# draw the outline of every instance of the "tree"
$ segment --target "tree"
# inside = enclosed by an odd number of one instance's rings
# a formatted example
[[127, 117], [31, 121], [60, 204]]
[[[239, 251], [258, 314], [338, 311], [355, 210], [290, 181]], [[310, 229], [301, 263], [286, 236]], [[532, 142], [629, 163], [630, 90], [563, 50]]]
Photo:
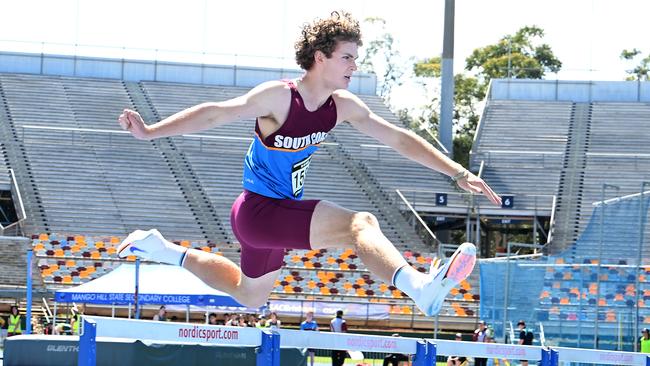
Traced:
[[[626, 73], [630, 75], [625, 79], [627, 80], [650, 81], [650, 53], [647, 57], [640, 59], [639, 64], [631, 70], [626, 70]], [[631, 50], [626, 50], [624, 49], [621, 53], [620, 58], [625, 60], [629, 60], [631, 61], [641, 54], [641, 51], [635, 48]]]
[[367, 72], [373, 72], [378, 76], [379, 94], [389, 106], [391, 92], [394, 86], [401, 85], [401, 79], [404, 74], [406, 63], [399, 62], [401, 56], [395, 45], [394, 38], [386, 29], [386, 21], [378, 17], [369, 17], [364, 20], [372, 32], [378, 34], [375, 38], [369, 42], [365, 50], [365, 54], [359, 65], [360, 70]]
[[[454, 145], [455, 159], [459, 161], [464, 166], [468, 167], [469, 155], [473, 138], [480, 116], [478, 112], [479, 103], [484, 99], [486, 91], [487, 84], [481, 83], [478, 78], [457, 73], [454, 77], [454, 111], [452, 116], [452, 120], [455, 127], [456, 135], [454, 138]], [[441, 60], [439, 56], [414, 64], [414, 72], [416, 76], [426, 78], [435, 78], [438, 82], [441, 75]], [[423, 122], [429, 121], [429, 128], [437, 128], [439, 117], [439, 100], [435, 97], [432, 101], [422, 108], [422, 112], [419, 118], [422, 126], [425, 126]]]
[[534, 40], [543, 38], [545, 31], [535, 26], [525, 26], [517, 31], [514, 35], [508, 35], [504, 37], [495, 44], [476, 49], [466, 60], [466, 70], [470, 71], [477, 70], [486, 82], [493, 78], [519, 78], [540, 79], [544, 77], [547, 71], [556, 72], [561, 69], [562, 63], [554, 55], [549, 45], [545, 44], [536, 45]]
[[[505, 36], [495, 44], [476, 49], [466, 60], [466, 71], [473, 71], [475, 75], [458, 74], [454, 76], [454, 106], [453, 121], [456, 133], [454, 140], [455, 159], [467, 167], [472, 142], [480, 118], [479, 107], [485, 97], [489, 83], [492, 78], [502, 78], [506, 77], [539, 79], [544, 77], [547, 71], [556, 72], [560, 70], [562, 64], [554, 55], [549, 44], [538, 44], [537, 40], [543, 38], [544, 34], [543, 30], [535, 26], [527, 26], [518, 30], [515, 34]], [[414, 68], [415, 76], [439, 79], [441, 75], [441, 57], [434, 57], [415, 63]], [[419, 120], [439, 120], [439, 106], [436, 99], [424, 110], [430, 117], [423, 117]]]

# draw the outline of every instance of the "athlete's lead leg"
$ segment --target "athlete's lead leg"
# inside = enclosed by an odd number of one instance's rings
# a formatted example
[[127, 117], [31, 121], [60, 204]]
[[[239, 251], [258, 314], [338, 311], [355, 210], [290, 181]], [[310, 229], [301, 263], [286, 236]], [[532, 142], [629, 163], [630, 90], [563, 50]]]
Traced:
[[433, 264], [429, 274], [422, 274], [411, 267], [396, 248], [382, 233], [376, 218], [371, 213], [350, 211], [327, 201], [321, 201], [316, 207], [312, 217], [310, 231], [310, 244], [313, 249], [328, 248], [353, 248], [370, 271], [384, 281], [393, 284], [413, 299], [418, 307], [427, 315], [433, 315], [438, 313], [448, 292], [470, 274], [474, 266], [476, 258], [476, 250], [474, 245], [469, 243], [462, 244], [443, 267], [436, 268]]

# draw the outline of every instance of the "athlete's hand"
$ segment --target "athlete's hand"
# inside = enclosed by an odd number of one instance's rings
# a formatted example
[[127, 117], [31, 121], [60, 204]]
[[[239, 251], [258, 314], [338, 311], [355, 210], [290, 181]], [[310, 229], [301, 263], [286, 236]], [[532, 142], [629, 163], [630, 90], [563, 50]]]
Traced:
[[118, 121], [122, 129], [129, 131], [135, 138], [143, 140], [149, 139], [149, 129], [142, 118], [138, 112], [128, 109], [124, 109], [122, 114], [119, 116]]
[[459, 179], [456, 183], [459, 187], [466, 191], [471, 193], [482, 194], [486, 196], [490, 201], [496, 205], [501, 206], [501, 198], [480, 178], [468, 171], [466, 177]]

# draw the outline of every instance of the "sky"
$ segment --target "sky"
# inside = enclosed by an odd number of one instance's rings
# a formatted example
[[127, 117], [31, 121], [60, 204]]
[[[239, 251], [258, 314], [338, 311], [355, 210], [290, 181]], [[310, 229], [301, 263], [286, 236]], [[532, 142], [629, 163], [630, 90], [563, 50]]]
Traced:
[[[183, 61], [198, 57], [207, 62], [235, 62], [241, 64], [263, 64], [272, 67], [293, 65], [293, 43], [302, 24], [316, 17], [326, 17], [332, 10], [345, 9], [359, 19], [380, 17], [386, 20], [386, 28], [393, 36], [402, 56], [419, 59], [442, 55], [444, 0], [404, 0], [396, 1], [376, 0], [316, 1], [294, 0], [244, 0], [228, 1], [206, 0], [1, 0], [0, 50], [22, 50], [34, 52], [92, 54], [119, 57], [170, 59]], [[650, 12], [650, 0], [550, 0], [540, 1], [518, 0], [456, 0], [454, 73], [462, 72], [465, 58], [475, 49], [491, 44], [527, 25], [537, 25], [547, 33], [544, 40], [563, 63], [563, 72], [546, 78], [569, 80], [624, 80], [626, 70], [634, 66], [618, 59], [622, 50], [636, 47], [642, 50], [644, 56], [650, 53], [650, 32], [647, 27], [647, 16]], [[367, 42], [374, 34], [365, 34]]]

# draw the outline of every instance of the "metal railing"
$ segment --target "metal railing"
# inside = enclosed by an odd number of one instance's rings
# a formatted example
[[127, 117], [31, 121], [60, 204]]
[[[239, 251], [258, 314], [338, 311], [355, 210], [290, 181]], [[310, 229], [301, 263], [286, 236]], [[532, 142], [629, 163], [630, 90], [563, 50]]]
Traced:
[[16, 179], [15, 174], [13, 169], [9, 169], [11, 184], [10, 182], [12, 196], [13, 198], [17, 216], [17, 221], [6, 226], [2, 226], [0, 223], [0, 235], [5, 235], [12, 234], [18, 236], [23, 236], [23, 224], [26, 219], [26, 214], [24, 206], [21, 192]]
[[407, 207], [412, 214], [413, 214], [417, 221], [421, 224], [424, 229], [429, 235], [433, 240], [433, 241], [439, 245], [443, 244], [442, 243], [430, 229], [417, 212], [404, 196], [400, 191], [401, 190], [397, 189], [395, 191], [398, 196]]
[[[480, 159], [481, 161], [485, 161], [488, 166], [498, 166], [500, 161], [499, 158], [509, 157], [513, 157], [517, 159], [517, 164], [522, 166], [522, 163], [526, 163], [541, 164], [541, 167], [556, 167], [561, 168], [562, 160], [564, 156], [564, 152], [541, 151], [519, 150], [486, 150], [476, 153], [470, 152], [472, 159]], [[525, 156], [525, 160], [522, 161], [522, 156]]]
[[[474, 205], [484, 210], [490, 208], [498, 209], [503, 215], [507, 215], [511, 211], [494, 206], [486, 197], [463, 192], [450, 192], [446, 190], [440, 190], [400, 189], [400, 192], [416, 211], [431, 210], [437, 207], [440, 209], [462, 209], [466, 210], [470, 203], [471, 197], [474, 197], [475, 201]], [[515, 202], [511, 210], [514, 211], [519, 211], [523, 210], [530, 211], [546, 212], [551, 213], [554, 206], [555, 195], [536, 195], [512, 194], [505, 192], [498, 192], [503, 196], [513, 196]], [[443, 193], [447, 194], [448, 201], [446, 206], [438, 206], [435, 198], [437, 193]], [[396, 198], [395, 202], [400, 203], [401, 199]]]

